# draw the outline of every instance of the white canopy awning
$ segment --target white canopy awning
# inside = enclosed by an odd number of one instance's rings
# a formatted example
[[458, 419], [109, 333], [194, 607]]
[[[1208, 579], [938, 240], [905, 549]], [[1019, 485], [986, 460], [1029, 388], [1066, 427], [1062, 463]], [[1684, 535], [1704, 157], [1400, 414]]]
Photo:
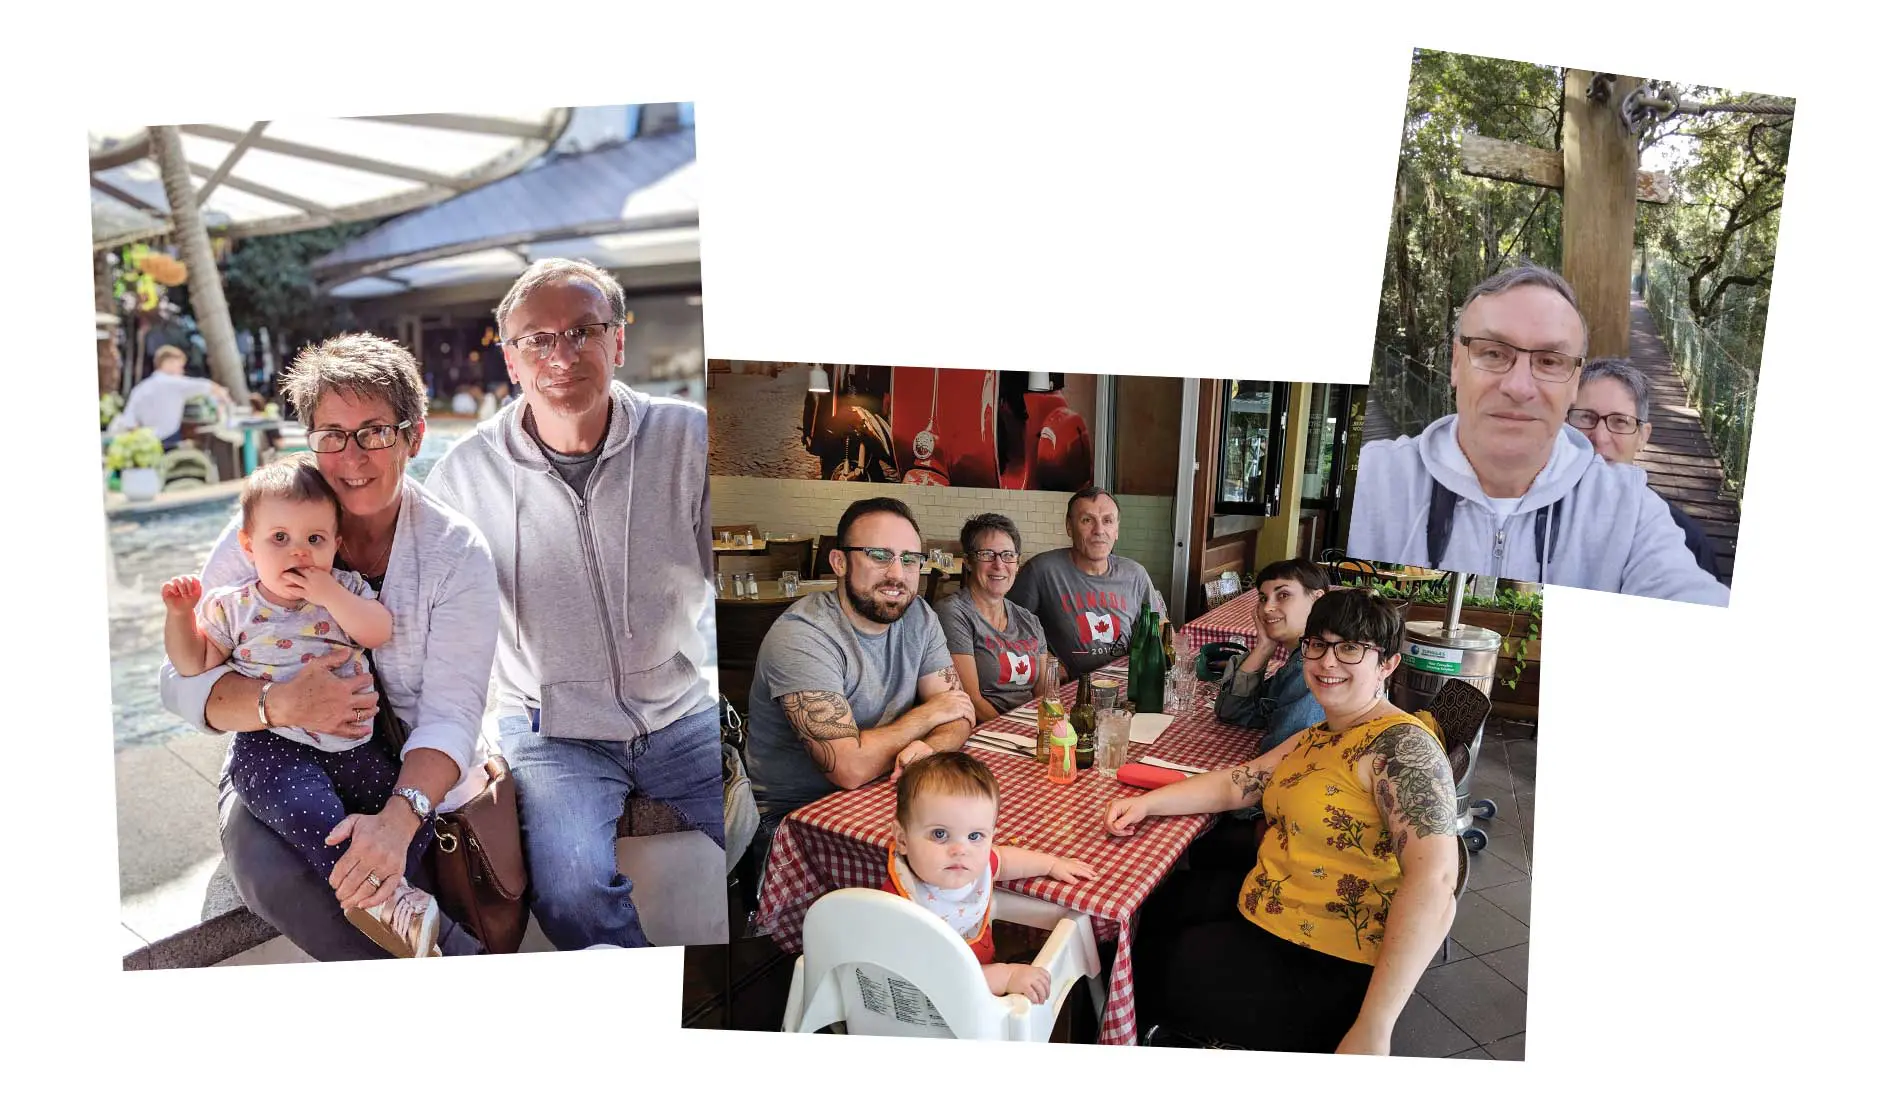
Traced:
[[[204, 220], [211, 233], [242, 235], [274, 234], [361, 219], [380, 218], [443, 201], [514, 173], [551, 148], [570, 121], [571, 109], [557, 108], [478, 115], [396, 115], [342, 119], [191, 124], [179, 128]], [[91, 173], [94, 249], [104, 249], [169, 232], [169, 208], [145, 128], [91, 132]]]

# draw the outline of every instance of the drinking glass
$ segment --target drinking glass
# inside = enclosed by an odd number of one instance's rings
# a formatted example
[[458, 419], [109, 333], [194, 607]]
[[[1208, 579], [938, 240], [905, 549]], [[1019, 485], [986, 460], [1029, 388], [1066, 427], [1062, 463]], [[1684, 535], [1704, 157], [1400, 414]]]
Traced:
[[1182, 667], [1175, 667], [1166, 674], [1165, 698], [1167, 710], [1175, 719], [1187, 716], [1194, 709], [1197, 678], [1188, 670]]
[[1118, 677], [1096, 675], [1091, 682], [1093, 701], [1096, 710], [1119, 707], [1122, 701], [1123, 683]]
[[1110, 778], [1116, 776], [1118, 769], [1125, 764], [1129, 747], [1132, 715], [1120, 707], [1096, 708], [1096, 736], [1095, 767]]
[[782, 594], [787, 597], [792, 597], [796, 596], [801, 575], [796, 571], [782, 571], [779, 576], [779, 584]]

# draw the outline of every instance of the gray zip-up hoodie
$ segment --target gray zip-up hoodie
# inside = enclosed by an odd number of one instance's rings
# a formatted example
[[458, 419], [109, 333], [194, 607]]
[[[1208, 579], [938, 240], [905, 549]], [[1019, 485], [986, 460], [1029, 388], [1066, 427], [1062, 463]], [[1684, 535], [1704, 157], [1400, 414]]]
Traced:
[[[1502, 525], [1477, 479], [1442, 462], [1443, 436], [1454, 436], [1457, 416], [1449, 415], [1428, 426], [1419, 437], [1368, 443], [1361, 452], [1355, 506], [1347, 548], [1349, 556], [1657, 598], [1726, 606], [1729, 589], [1698, 567], [1664, 501], [1649, 488], [1643, 469], [1604, 462], [1583, 435], [1562, 427], [1550, 465]], [[1449, 537], [1438, 565], [1428, 565], [1429, 508], [1436, 480], [1458, 497]]]
[[707, 603], [712, 554], [707, 492], [705, 411], [693, 403], [646, 396], [614, 381], [609, 430], [581, 498], [566, 484], [522, 424], [526, 402], [513, 403], [458, 443], [434, 466], [426, 487], [479, 525], [489, 544], [503, 600], [496, 666], [502, 705], [513, 713], [539, 709], [541, 734], [558, 738], [621, 741], [645, 735], [714, 704], [703, 670], [707, 646], [698, 625]]

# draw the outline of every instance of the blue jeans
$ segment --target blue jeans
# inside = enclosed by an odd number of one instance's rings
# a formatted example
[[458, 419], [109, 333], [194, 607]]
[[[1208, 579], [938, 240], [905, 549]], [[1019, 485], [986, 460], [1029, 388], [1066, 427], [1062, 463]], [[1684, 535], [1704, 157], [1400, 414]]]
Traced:
[[501, 747], [517, 784], [523, 845], [530, 875], [533, 912], [546, 937], [560, 950], [582, 949], [600, 943], [636, 948], [649, 944], [631, 898], [632, 882], [618, 872], [616, 852], [617, 825], [632, 793], [672, 806], [685, 821], [725, 848], [718, 709], [712, 707], [633, 741], [589, 741], [548, 737], [534, 732], [527, 716], [505, 715], [498, 720]]

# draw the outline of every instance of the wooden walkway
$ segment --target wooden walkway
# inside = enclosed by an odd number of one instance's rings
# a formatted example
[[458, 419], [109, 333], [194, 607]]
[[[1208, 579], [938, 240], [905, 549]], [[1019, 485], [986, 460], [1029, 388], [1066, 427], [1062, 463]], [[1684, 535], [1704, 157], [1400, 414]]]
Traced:
[[1689, 405], [1684, 382], [1671, 363], [1669, 353], [1642, 298], [1633, 297], [1631, 311], [1630, 362], [1647, 377], [1650, 387], [1651, 439], [1636, 461], [1648, 473], [1650, 487], [1698, 522], [1710, 536], [1718, 554], [1716, 574], [1725, 586], [1731, 583], [1739, 525], [1739, 505], [1721, 494], [1723, 471], [1715, 452], [1705, 435], [1697, 411]]

